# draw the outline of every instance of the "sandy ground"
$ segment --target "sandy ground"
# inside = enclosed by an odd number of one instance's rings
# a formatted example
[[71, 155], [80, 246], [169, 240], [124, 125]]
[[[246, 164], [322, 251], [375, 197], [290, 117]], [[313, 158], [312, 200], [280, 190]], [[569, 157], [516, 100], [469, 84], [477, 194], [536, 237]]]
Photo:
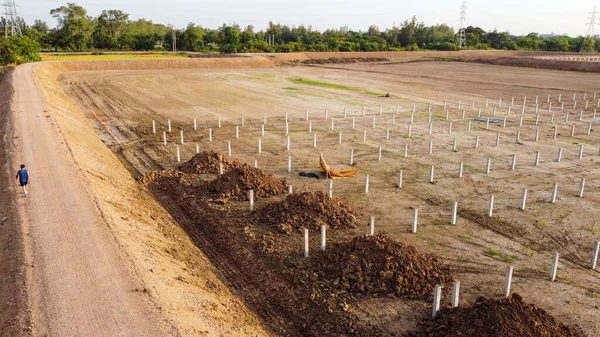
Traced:
[[[583, 94], [590, 101], [600, 81], [597, 76], [590, 74], [448, 62], [422, 63], [226, 70], [120, 71], [66, 73], [61, 78], [64, 89], [93, 124], [105, 143], [124, 158], [133, 174], [176, 165], [175, 144], [179, 142], [179, 130], [184, 129], [187, 144], [181, 145], [183, 161], [192, 156], [198, 143], [202, 150], [227, 151], [227, 141], [232, 141], [233, 157], [252, 163], [257, 158], [260, 167], [287, 179], [299, 190], [326, 189], [326, 181], [304, 180], [295, 175], [300, 170], [317, 171], [318, 153], [324, 152], [331, 167], [348, 168], [348, 150], [354, 149], [356, 167], [363, 171], [358, 178], [334, 183], [334, 193], [348, 200], [359, 212], [365, 225], [349, 236], [366, 232], [369, 214], [376, 216], [377, 231], [383, 231], [426, 252], [436, 253], [455, 268], [461, 282], [462, 300], [469, 304], [479, 295], [501, 296], [505, 268], [508, 263], [515, 268], [513, 290], [522, 294], [526, 300], [542, 307], [564, 322], [579, 324], [592, 336], [600, 333], [598, 325], [600, 281], [597, 273], [588, 269], [594, 240], [598, 240], [598, 137], [592, 115], [597, 103], [591, 100], [584, 110]], [[391, 333], [409, 330], [428, 305], [366, 299], [359, 308], [366, 320], [387, 325]], [[497, 119], [507, 117], [507, 126], [494, 122], [487, 131], [484, 122], [476, 122], [477, 109], [470, 109], [473, 99], [476, 107], [484, 107], [487, 98], [490, 107], [482, 109], [482, 116], [491, 116], [501, 97], [503, 103], [496, 109]], [[286, 173], [287, 154], [285, 150], [284, 111], [289, 113], [293, 174]], [[355, 87], [358, 91], [316, 87], [291, 82], [296, 77]], [[557, 282], [548, 282], [549, 265], [553, 251], [561, 252]], [[264, 114], [268, 115], [262, 155], [255, 151]], [[413, 207], [419, 209], [420, 227], [417, 236], [409, 233]], [[459, 202], [459, 219], [456, 226], [448, 226], [452, 201]], [[522, 188], [529, 188], [528, 210], [524, 212], [518, 210]], [[318, 138], [316, 150], [311, 147], [313, 138], [304, 119], [306, 109]], [[495, 196], [494, 216], [490, 219], [484, 216], [490, 194]], [[168, 134], [168, 146], [162, 146], [162, 133], [167, 127], [167, 119], [172, 120], [173, 132]], [[560, 186], [557, 204], [548, 203], [553, 182]], [[411, 137], [406, 134], [413, 103], [417, 105]], [[576, 198], [581, 176], [586, 178], [585, 198]], [[395, 188], [399, 168], [404, 170], [404, 189]], [[522, 128], [517, 125], [525, 94], [527, 104]], [[433, 134], [429, 137], [428, 102], [432, 102]], [[570, 114], [567, 123], [560, 111], [559, 94]], [[364, 194], [364, 173], [370, 174], [370, 194]], [[235, 140], [235, 125], [241, 125], [241, 115], [246, 119], [239, 138]], [[429, 165], [435, 165], [435, 184], [428, 183]], [[535, 95], [539, 95], [539, 125], [535, 125]], [[458, 163], [465, 162], [465, 178], [457, 179]], [[510, 170], [510, 159], [517, 153], [517, 170]], [[564, 148], [562, 162], [554, 162], [559, 147]], [[335, 117], [334, 132], [324, 115], [327, 108], [329, 118]], [[548, 112], [547, 95], [551, 95], [554, 117]], [[491, 173], [485, 174], [486, 158], [492, 158]], [[157, 120], [158, 134], [152, 135], [151, 120]], [[541, 152], [540, 166], [533, 165], [537, 150]], [[377, 148], [383, 148], [383, 161], [377, 162]], [[584, 144], [584, 158], [578, 159], [579, 144]], [[510, 116], [506, 110], [514, 95], [515, 101]], [[213, 129], [214, 142], [208, 142], [208, 127]], [[585, 135], [588, 122], [593, 123], [591, 136]], [[465, 109], [466, 120], [457, 106], [459, 99]], [[443, 102], [448, 101], [449, 113], [446, 121]], [[430, 139], [434, 145], [433, 155], [427, 155]], [[198, 118], [199, 130], [193, 130], [192, 120]], [[572, 94], [577, 94], [577, 107], [573, 109]], [[552, 139], [553, 127], [558, 127], [558, 138]], [[343, 145], [338, 144], [338, 131], [342, 131]], [[539, 142], [534, 140], [536, 127], [540, 130]], [[390, 92], [391, 98], [381, 98], [376, 95]], [[409, 148], [408, 158], [403, 157], [405, 143]], [[222, 118], [223, 128], [217, 128], [218, 115]], [[467, 132], [467, 120], [472, 120], [472, 130]], [[474, 148], [476, 134], [479, 138], [479, 149]], [[458, 152], [451, 151], [456, 137]], [[570, 138], [570, 130], [574, 123], [576, 133]], [[351, 117], [355, 117], [356, 129], [352, 130]], [[521, 135], [519, 144], [515, 142], [517, 130]], [[452, 122], [452, 134], [448, 133], [448, 121]], [[500, 137], [500, 146], [495, 146], [497, 133]], [[585, 112], [581, 121], [578, 116], [581, 109]], [[361, 139], [366, 128], [367, 142]], [[373, 115], [377, 126], [372, 127]], [[389, 127], [390, 139], [385, 138]]]

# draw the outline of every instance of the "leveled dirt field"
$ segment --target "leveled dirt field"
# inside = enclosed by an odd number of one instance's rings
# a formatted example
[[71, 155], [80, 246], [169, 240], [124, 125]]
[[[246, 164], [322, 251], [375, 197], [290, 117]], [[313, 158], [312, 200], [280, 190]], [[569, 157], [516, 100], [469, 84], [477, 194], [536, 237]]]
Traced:
[[[450, 62], [366, 63], [278, 67], [257, 57], [253, 64], [238, 63], [234, 69], [165, 69], [84, 71], [85, 65], [41, 65], [36, 71], [46, 84], [51, 101], [71, 100], [60, 115], [83, 112], [98, 135], [135, 177], [157, 170], [178, 168], [177, 151], [185, 163], [199, 150], [222, 153], [228, 161], [222, 178], [213, 162], [210, 170], [154, 173], [141, 180], [181, 226], [198, 251], [189, 246], [164, 248], [170, 257], [186, 262], [184, 277], [171, 280], [184, 293], [190, 284], [201, 297], [227, 285], [257, 316], [240, 309], [247, 322], [232, 329], [226, 312], [236, 307], [214, 297], [214, 331], [253, 331], [257, 334], [296, 335], [401, 335], [413, 331], [431, 315], [432, 287], [443, 284], [442, 306], [450, 305], [453, 279], [460, 281], [460, 307], [473, 305], [479, 296], [502, 297], [506, 265], [514, 267], [512, 291], [522, 295], [523, 300], [547, 311], [563, 324], [578, 325], [590, 336], [600, 335], [600, 279], [597, 271], [590, 270], [591, 253], [600, 228], [599, 132], [595, 129], [600, 79], [594, 74]], [[207, 316], [189, 322], [196, 310], [210, 316], [212, 305], [200, 309], [198, 303], [185, 307], [161, 278], [144, 275], [159, 303], [170, 303], [167, 312], [186, 335], [198, 333]], [[312, 209], [322, 195], [305, 195], [302, 200], [284, 200], [288, 184], [295, 192], [328, 192], [328, 180], [299, 177], [298, 172], [319, 172], [319, 153], [336, 169], [348, 169], [351, 148], [358, 177], [333, 181], [333, 196], [343, 201], [326, 207]], [[154, 224], [145, 213], [157, 206], [136, 190], [133, 195], [99, 204], [115, 210], [114, 219], [132, 213], [139, 229], [145, 224], [167, 237], [173, 225]], [[88, 169], [97, 188], [116, 190], [113, 173], [98, 162]], [[208, 284], [198, 269], [213, 268], [193, 257], [203, 252], [220, 279]], [[250, 186], [257, 190], [257, 211], [249, 213], [244, 191]], [[553, 252], [560, 252], [557, 280], [548, 280]], [[303, 258], [303, 227], [310, 228], [310, 258]], [[321, 224], [328, 225], [326, 253], [319, 252]], [[255, 164], [266, 173], [286, 181], [280, 184], [241, 163]], [[370, 216], [374, 217], [375, 232], [386, 236], [355, 238], [369, 233]], [[410, 233], [414, 209], [418, 209], [418, 234]], [[458, 202], [458, 223], [450, 225], [452, 204]], [[526, 211], [520, 210], [522, 190], [529, 190]], [[495, 202], [492, 217], [487, 216], [488, 200], [492, 194]], [[559, 183], [556, 203], [550, 203], [553, 183]], [[581, 177], [586, 179], [583, 198], [578, 198]], [[399, 169], [403, 171], [403, 188], [397, 188]], [[86, 162], [85, 146], [75, 157]], [[460, 162], [464, 163], [464, 177], [457, 178]], [[486, 325], [478, 318], [464, 325]], [[430, 166], [435, 166], [434, 183], [430, 183]], [[365, 175], [369, 175], [369, 191], [365, 194]], [[511, 171], [511, 160], [516, 153], [516, 168]], [[223, 186], [234, 186], [231, 193], [224, 193]], [[503, 306], [522, 305], [518, 299]], [[288, 155], [291, 159], [292, 173], [288, 173]], [[232, 157], [226, 155], [230, 141]], [[557, 163], [558, 148], [564, 149]], [[165, 130], [168, 144], [162, 145]], [[180, 129], [185, 143], [180, 145]], [[539, 165], [534, 164], [539, 150]], [[291, 213], [288, 218], [275, 215]]]

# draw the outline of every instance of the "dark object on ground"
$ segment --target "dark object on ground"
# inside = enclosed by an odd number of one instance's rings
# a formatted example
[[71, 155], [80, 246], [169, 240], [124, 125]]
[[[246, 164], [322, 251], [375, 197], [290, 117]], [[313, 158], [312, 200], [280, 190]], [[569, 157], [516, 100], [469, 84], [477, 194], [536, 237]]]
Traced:
[[421, 323], [417, 332], [411, 333], [407, 337], [419, 337], [423, 336], [432, 337], [462, 336], [497, 337], [513, 336], [526, 337], [585, 337], [584, 333], [577, 327], [572, 328], [557, 322], [554, 318], [543, 310], [531, 304], [524, 303], [520, 295], [514, 293], [511, 298], [494, 299], [482, 297], [478, 298], [474, 305], [455, 308], [446, 308], [442, 309], [437, 319], [428, 318]]
[[301, 172], [300, 171], [299, 176], [313, 178], [320, 179], [319, 175], [315, 173], [311, 172]]
[[300, 61], [301, 60], [295, 60], [291, 63], [311, 64], [309, 65], [316, 64], [341, 64], [356, 63], [379, 62], [385, 62], [390, 60], [386, 58], [367, 57], [361, 58], [340, 58], [332, 57], [334, 58], [322, 59], [312, 59]]

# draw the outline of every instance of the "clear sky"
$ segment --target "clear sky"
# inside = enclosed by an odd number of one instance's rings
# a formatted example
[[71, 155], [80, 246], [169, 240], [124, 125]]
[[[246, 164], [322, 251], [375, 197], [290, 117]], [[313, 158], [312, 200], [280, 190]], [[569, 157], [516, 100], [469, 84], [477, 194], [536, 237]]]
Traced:
[[[305, 25], [321, 31], [326, 29], [347, 26], [352, 30], [365, 30], [371, 25], [375, 25], [384, 30], [416, 15], [418, 19], [428, 25], [445, 23], [457, 29], [458, 25], [461, 1], [431, 0], [417, 1], [395, 0], [301, 0], [297, 1], [281, 0], [217, 0], [213, 1], [175, 0], [158, 1], [154, 0], [69, 0], [87, 9], [89, 15], [96, 16], [104, 9], [119, 9], [129, 14], [131, 19], [145, 18], [157, 23], [172, 24], [179, 28], [184, 28], [190, 21], [207, 28], [216, 28], [224, 23], [228, 24], [237, 23], [241, 26], [253, 25], [258, 30], [264, 29], [270, 20], [291, 26]], [[543, 34], [554, 33], [574, 36], [586, 34], [589, 15], [595, 4], [595, 0], [578, 0], [571, 2], [552, 0], [467, 0], [467, 25], [478, 26], [487, 31], [495, 28], [517, 35], [535, 32]], [[48, 14], [51, 9], [65, 5], [68, 1], [48, 0], [16, 0], [18, 14], [30, 25], [36, 17], [45, 20], [51, 27], [55, 26], [55, 20]], [[600, 32], [600, 25], [595, 29]]]

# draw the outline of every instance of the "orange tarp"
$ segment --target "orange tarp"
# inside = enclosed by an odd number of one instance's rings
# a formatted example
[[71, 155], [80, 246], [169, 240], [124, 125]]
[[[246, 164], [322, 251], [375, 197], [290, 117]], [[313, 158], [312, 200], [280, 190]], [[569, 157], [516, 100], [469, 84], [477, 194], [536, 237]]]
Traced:
[[356, 175], [359, 171], [360, 170], [356, 169], [340, 171], [330, 168], [326, 163], [324, 159], [323, 154], [321, 154], [320, 159], [320, 166], [322, 170], [326, 173], [329, 178], [333, 179], [350, 178]]

